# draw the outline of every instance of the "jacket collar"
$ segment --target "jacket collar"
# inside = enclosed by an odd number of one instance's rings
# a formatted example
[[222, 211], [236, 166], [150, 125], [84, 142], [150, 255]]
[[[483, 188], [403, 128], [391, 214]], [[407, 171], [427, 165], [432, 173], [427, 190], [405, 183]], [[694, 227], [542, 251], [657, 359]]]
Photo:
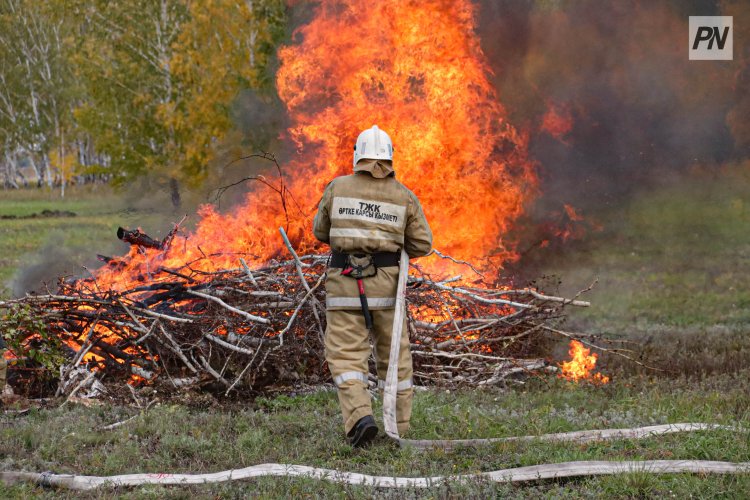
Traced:
[[392, 166], [392, 161], [387, 160], [363, 159], [358, 162], [354, 168], [354, 172], [368, 172], [374, 177], [380, 179], [385, 178], [391, 175], [395, 176], [395, 172]]

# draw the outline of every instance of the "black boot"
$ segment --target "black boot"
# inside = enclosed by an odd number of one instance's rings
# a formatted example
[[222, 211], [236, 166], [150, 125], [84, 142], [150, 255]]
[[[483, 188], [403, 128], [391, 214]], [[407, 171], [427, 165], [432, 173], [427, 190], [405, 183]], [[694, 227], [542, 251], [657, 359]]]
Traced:
[[349, 439], [350, 443], [353, 447], [364, 447], [371, 443], [378, 433], [378, 429], [373, 417], [370, 414], [358, 420], [354, 427], [350, 431], [347, 435]]

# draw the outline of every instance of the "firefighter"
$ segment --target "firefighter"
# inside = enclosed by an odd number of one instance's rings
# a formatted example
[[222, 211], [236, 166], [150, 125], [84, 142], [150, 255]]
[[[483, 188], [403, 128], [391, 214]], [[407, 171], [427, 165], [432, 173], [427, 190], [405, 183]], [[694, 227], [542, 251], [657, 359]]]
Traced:
[[[326, 358], [336, 386], [346, 434], [353, 447], [361, 447], [371, 442], [378, 432], [373, 416], [368, 386], [369, 330], [373, 336], [379, 389], [383, 389], [387, 371], [395, 308], [400, 252], [403, 247], [411, 258], [427, 255], [432, 249], [432, 234], [417, 197], [396, 179], [392, 164], [393, 148], [390, 137], [376, 126], [359, 134], [354, 150], [354, 174], [336, 178], [326, 187], [313, 223], [313, 231], [317, 239], [330, 245], [332, 253], [326, 280], [327, 328], [325, 338]], [[408, 430], [413, 397], [412, 378], [412, 364], [407, 327], [404, 319], [398, 364], [397, 413], [398, 432], [401, 436]]]

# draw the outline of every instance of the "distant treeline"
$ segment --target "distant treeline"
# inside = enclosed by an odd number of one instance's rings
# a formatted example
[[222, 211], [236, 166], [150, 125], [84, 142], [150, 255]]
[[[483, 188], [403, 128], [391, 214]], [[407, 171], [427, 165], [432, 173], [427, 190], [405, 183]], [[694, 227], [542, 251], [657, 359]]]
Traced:
[[282, 0], [0, 0], [0, 182], [6, 189], [30, 185], [58, 186], [63, 194], [66, 183], [102, 180], [123, 183], [145, 173], [158, 175], [175, 187], [180, 183], [196, 184], [206, 176], [206, 166], [233, 131], [232, 104], [241, 90], [262, 91], [272, 87], [268, 64], [285, 29], [285, 6]]

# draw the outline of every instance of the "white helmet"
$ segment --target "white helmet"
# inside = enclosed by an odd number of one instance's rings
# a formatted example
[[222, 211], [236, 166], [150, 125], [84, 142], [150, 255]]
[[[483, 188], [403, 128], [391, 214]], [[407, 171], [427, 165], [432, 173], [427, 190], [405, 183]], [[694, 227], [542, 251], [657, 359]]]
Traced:
[[360, 133], [355, 144], [353, 162], [355, 167], [360, 159], [373, 159], [388, 160], [392, 161], [393, 155], [393, 149], [392, 142], [388, 134], [377, 127], [377, 125], [373, 125], [373, 127]]

